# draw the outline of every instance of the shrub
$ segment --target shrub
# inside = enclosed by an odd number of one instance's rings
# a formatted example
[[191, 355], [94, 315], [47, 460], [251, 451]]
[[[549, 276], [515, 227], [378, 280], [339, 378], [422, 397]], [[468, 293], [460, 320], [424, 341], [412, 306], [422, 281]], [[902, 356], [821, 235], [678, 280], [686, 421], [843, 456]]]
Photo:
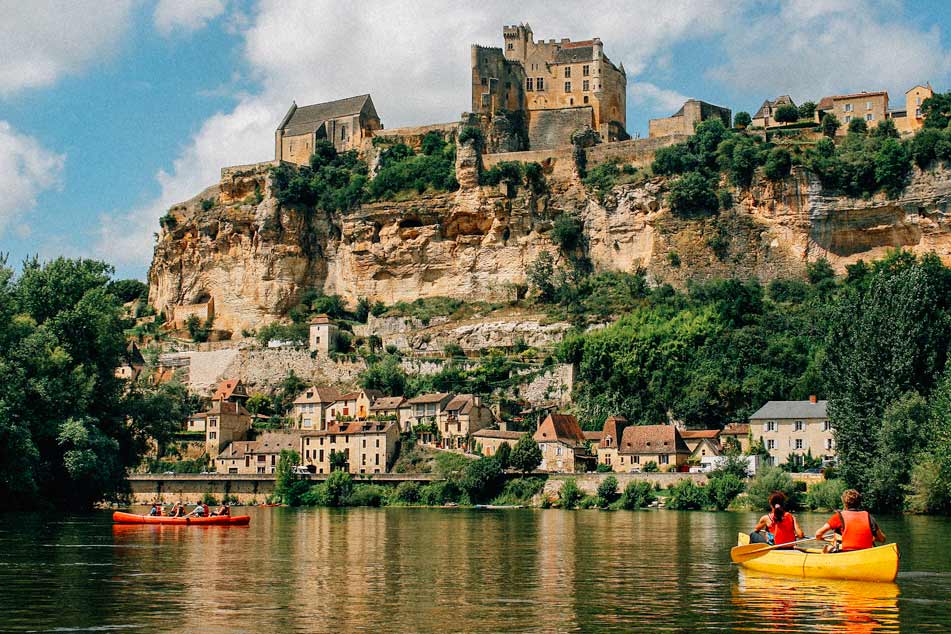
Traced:
[[302, 504], [332, 507], [345, 506], [349, 501], [353, 488], [352, 476], [348, 473], [343, 471], [333, 471], [325, 482], [313, 486], [301, 496]]
[[666, 507], [675, 510], [697, 510], [703, 508], [708, 502], [708, 498], [707, 493], [704, 488], [697, 485], [690, 479], [685, 479], [681, 480], [670, 489], [666, 501]]
[[647, 507], [656, 499], [653, 488], [650, 482], [644, 481], [633, 481], [628, 483], [615, 506], [620, 509], [631, 510]]
[[719, 203], [716, 193], [709, 180], [697, 172], [690, 172], [679, 178], [671, 184], [668, 196], [668, 203], [674, 213], [684, 217], [713, 214], [717, 211]]
[[601, 504], [601, 500], [596, 496], [589, 495], [583, 497], [577, 504], [577, 508], [581, 509], [585, 509], [598, 508]]
[[521, 182], [522, 176], [522, 164], [517, 161], [502, 161], [481, 174], [480, 181], [482, 185], [497, 185], [501, 183], [507, 183], [513, 185], [517, 185]]
[[721, 210], [729, 210], [733, 205], [733, 198], [732, 194], [729, 189], [723, 189], [718, 190], [717, 195], [719, 206]]
[[458, 186], [455, 176], [454, 158], [445, 152], [435, 155], [415, 155], [389, 162], [377, 172], [376, 176], [367, 186], [367, 194], [374, 199], [388, 199], [403, 191], [415, 190], [419, 194], [429, 189], [444, 191], [454, 191]]
[[596, 467], [596, 472], [601, 473], [608, 473], [613, 472], [613, 468], [609, 465], [604, 463], [598, 463]]
[[782, 148], [774, 148], [769, 154], [764, 167], [764, 175], [771, 180], [780, 180], [786, 177], [790, 174], [792, 163], [791, 157], [788, 151]]
[[841, 495], [847, 489], [847, 485], [843, 480], [833, 479], [814, 484], [807, 492], [806, 497], [806, 506], [812, 510], [834, 510], [840, 508], [841, 504]]
[[648, 461], [643, 468], [643, 472], [648, 473], [654, 473], [659, 472], [659, 467], [655, 461]]
[[539, 163], [534, 162], [524, 164], [523, 169], [526, 183], [533, 194], [541, 194], [545, 192], [547, 186], [542, 167]]
[[421, 139], [421, 152], [425, 155], [432, 155], [443, 151], [446, 145], [446, 142], [441, 133], [434, 131], [430, 131]]
[[951, 514], [951, 471], [947, 454], [941, 457], [929, 457], [913, 467], [908, 488], [907, 507], [911, 513]]
[[768, 288], [768, 294], [773, 301], [782, 302], [800, 303], [808, 297], [809, 293], [809, 288], [807, 284], [801, 280], [776, 278], [770, 281]]
[[461, 484], [464, 491], [468, 494], [471, 501], [476, 502], [490, 499], [497, 494], [502, 478], [502, 469], [498, 460], [492, 457], [483, 457], [468, 464], [464, 472]]
[[654, 174], [659, 175], [672, 175], [681, 174], [695, 170], [699, 164], [697, 158], [685, 143], [677, 144], [657, 150], [651, 168]]
[[419, 498], [421, 503], [428, 506], [441, 506], [446, 504], [459, 502], [461, 494], [459, 486], [452, 480], [446, 480], [439, 482], [434, 482], [423, 486], [420, 490]]
[[916, 133], [910, 142], [910, 152], [913, 159], [920, 168], [925, 169], [931, 165], [936, 159], [938, 155], [937, 150], [944, 137], [942, 132], [934, 129], [924, 128]]
[[214, 207], [215, 203], [215, 199], [201, 199], [201, 207], [202, 211], [208, 211]]
[[584, 494], [577, 484], [575, 478], [567, 478], [563, 483], [558, 495], [561, 507], [565, 509], [575, 508], [580, 500], [584, 497]]
[[477, 150], [481, 150], [484, 145], [484, 136], [482, 131], [479, 127], [473, 126], [466, 126], [461, 131], [458, 138], [458, 143], [462, 145], [468, 142], [473, 142]]
[[597, 193], [599, 200], [603, 201], [605, 197], [616, 185], [621, 173], [620, 169], [616, 163], [612, 162], [607, 162], [596, 166], [589, 171], [583, 180], [585, 186]]
[[848, 122], [848, 134], [865, 135], [868, 131], [868, 126], [866, 122], [863, 118], [857, 117]]
[[751, 116], [748, 112], [742, 111], [738, 111], [734, 116], [734, 121], [733, 123], [735, 128], [744, 129], [751, 125], [752, 121]]
[[218, 499], [210, 492], [205, 492], [201, 499], [201, 502], [210, 506], [215, 506], [219, 504]]
[[532, 472], [541, 464], [542, 458], [542, 454], [537, 442], [532, 437], [531, 433], [525, 433], [517, 442], [511, 453], [510, 463], [513, 468], [525, 474]]
[[878, 186], [884, 189], [889, 196], [894, 197], [898, 196], [904, 188], [908, 177], [911, 171], [911, 165], [909, 155], [904, 146], [897, 140], [893, 138], [885, 138], [875, 156], [875, 178]]
[[841, 124], [835, 116], [834, 114], [828, 113], [822, 116], [820, 123], [820, 127], [824, 135], [830, 138], [834, 137]]
[[753, 510], [768, 509], [768, 497], [775, 491], [783, 492], [787, 497], [788, 510], [794, 510], [798, 505], [798, 495], [793, 481], [789, 475], [777, 467], [768, 467], [761, 470], [749, 484], [747, 488], [748, 501], [749, 507]]
[[739, 494], [743, 492], [746, 486], [743, 480], [731, 473], [723, 473], [711, 478], [707, 487], [707, 494], [710, 502], [717, 510], [725, 510]]
[[798, 118], [801, 120], [814, 120], [816, 105], [815, 103], [810, 101], [806, 101], [799, 106], [798, 111]]
[[618, 479], [614, 476], [608, 476], [600, 483], [597, 489], [597, 493], [598, 505], [602, 507], [607, 507], [616, 501], [618, 497]]
[[361, 484], [355, 486], [346, 503], [350, 506], [355, 506], [378, 507], [385, 506], [387, 499], [387, 488], [381, 485], [367, 484]]
[[775, 111], [773, 117], [775, 121], [782, 123], [793, 123], [799, 120], [799, 112], [798, 108], [790, 104], [786, 104], [778, 107]]
[[501, 468], [506, 469], [509, 467], [511, 455], [511, 445], [507, 442], [502, 442], [496, 452], [495, 457], [498, 461]]
[[397, 504], [414, 505], [419, 503], [421, 496], [420, 485], [415, 482], [402, 482], [394, 489], [392, 496], [392, 501]]
[[166, 230], [171, 230], [177, 225], [177, 221], [175, 217], [169, 212], [161, 217], [159, 223], [162, 228]]
[[530, 478], [517, 478], [509, 480], [506, 482], [500, 494], [493, 500], [493, 504], [506, 505], [525, 505], [530, 503], [534, 497], [542, 491], [544, 484], [544, 478]]
[[574, 251], [581, 245], [583, 236], [583, 224], [577, 217], [569, 214], [561, 214], [554, 220], [552, 231], [552, 241], [556, 244], [566, 253], [570, 253]]

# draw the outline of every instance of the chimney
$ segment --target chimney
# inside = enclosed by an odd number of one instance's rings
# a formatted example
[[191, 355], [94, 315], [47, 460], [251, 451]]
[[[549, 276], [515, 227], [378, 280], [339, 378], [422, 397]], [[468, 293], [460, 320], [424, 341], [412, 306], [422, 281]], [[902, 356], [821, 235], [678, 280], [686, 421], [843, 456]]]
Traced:
[[815, 404], [817, 403], [817, 396], [813, 394], [814, 395], [810, 395], [809, 399], [810, 403]]

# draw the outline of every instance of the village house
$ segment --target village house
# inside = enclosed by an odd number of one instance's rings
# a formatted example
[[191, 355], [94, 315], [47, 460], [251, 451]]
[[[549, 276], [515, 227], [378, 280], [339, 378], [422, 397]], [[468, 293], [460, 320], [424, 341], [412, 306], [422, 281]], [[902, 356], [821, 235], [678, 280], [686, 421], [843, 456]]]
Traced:
[[512, 448], [514, 448], [519, 439], [528, 432], [512, 431], [500, 429], [482, 429], [472, 433], [473, 451], [487, 457], [494, 456], [502, 444], [506, 443]]
[[791, 106], [795, 108], [797, 106], [789, 95], [782, 95], [773, 100], [765, 100], [760, 107], [752, 117], [751, 126], [756, 127], [768, 128], [777, 125], [786, 125], [786, 123], [779, 123], [775, 121], [774, 116], [776, 110], [782, 106]]
[[327, 315], [320, 314], [314, 317], [310, 323], [309, 332], [309, 349], [312, 353], [316, 353], [326, 355], [335, 350], [339, 330], [337, 326], [331, 321]]
[[250, 398], [246, 388], [240, 379], [229, 379], [220, 383], [218, 387], [211, 398], [212, 401], [224, 401], [234, 403], [240, 403], [244, 404]]
[[465, 450], [469, 448], [469, 435], [493, 423], [495, 419], [490, 409], [481, 403], [480, 397], [470, 394], [454, 395], [437, 415], [437, 428], [440, 435], [439, 446], [446, 449]]
[[829, 460], [835, 457], [835, 442], [832, 426], [827, 414], [827, 401], [812, 396], [808, 401], [769, 401], [749, 417], [750, 428], [762, 439], [771, 464], [778, 465], [785, 463], [793, 456], [800, 457], [810, 453], [814, 457]]
[[595, 458], [590, 454], [587, 442], [575, 416], [551, 413], [540, 424], [533, 437], [538, 444], [542, 454], [542, 461], [539, 467], [541, 471], [556, 472], [569, 472], [584, 471], [595, 462]]
[[722, 452], [719, 440], [720, 430], [679, 430], [680, 435], [683, 439], [690, 453], [688, 461], [692, 463], [700, 463], [704, 457], [711, 456], [719, 456]]
[[903, 109], [892, 110], [889, 114], [900, 134], [905, 135], [912, 134], [924, 126], [924, 117], [921, 107], [924, 101], [933, 96], [934, 92], [930, 84], [916, 85], [905, 93], [905, 103]]
[[383, 128], [369, 94], [300, 107], [294, 102], [277, 128], [275, 135], [275, 159], [308, 166], [318, 140], [329, 140], [339, 152], [359, 149], [364, 139], [369, 139], [375, 131]]
[[211, 456], [218, 456], [225, 447], [232, 442], [246, 439], [252, 425], [252, 416], [241, 403], [222, 400], [213, 400], [210, 408], [204, 413], [206, 421], [205, 432], [206, 453]]
[[619, 453], [620, 443], [624, 429], [630, 424], [624, 416], [609, 416], [605, 421], [602, 431], [602, 436], [597, 446], [596, 452], [598, 462], [613, 467], [619, 463]]
[[298, 451], [300, 444], [300, 432], [291, 432], [264, 432], [255, 440], [239, 440], [232, 442], [218, 454], [215, 463], [217, 473], [238, 474], [274, 474], [281, 452], [285, 450]]
[[406, 399], [400, 395], [393, 397], [380, 397], [376, 398], [370, 408], [370, 419], [379, 421], [386, 420], [390, 420], [397, 423], [400, 430], [404, 429], [407, 421], [411, 414], [411, 408]]
[[732, 449], [741, 453], [747, 452], [750, 447], [750, 426], [746, 423], [729, 423], [720, 431], [719, 438], [721, 446], [723, 451], [728, 451]]
[[205, 432], [207, 420], [207, 412], [194, 413], [189, 417], [186, 423], [186, 431], [192, 433]]
[[713, 118], [719, 118], [728, 129], [732, 124], [732, 111], [728, 108], [718, 106], [696, 99], [690, 99], [675, 113], [669, 117], [649, 120], [649, 137], [652, 138], [679, 135], [692, 135], [696, 127], [700, 122]]
[[364, 420], [369, 416], [372, 403], [377, 399], [383, 396], [379, 390], [362, 390], [340, 395], [331, 406], [330, 404], [328, 415], [328, 421], [356, 420]]
[[302, 392], [293, 402], [291, 414], [298, 428], [305, 430], [315, 429], [320, 430], [325, 429], [330, 419], [330, 408], [342, 396], [335, 388], [312, 386]]
[[431, 393], [417, 396], [406, 401], [410, 408], [410, 414], [407, 420], [405, 431], [422, 427], [422, 429], [417, 429], [418, 437], [425, 442], [434, 442], [438, 437], [438, 416], [448, 402], [452, 399], [452, 395], [448, 393]]
[[528, 144], [531, 149], [548, 149], [570, 144], [571, 133], [586, 126], [597, 132], [603, 141], [626, 140], [626, 73], [622, 65], [615, 65], [604, 52], [601, 40], [597, 38], [574, 42], [566, 38], [535, 41], [531, 25], [503, 26], [504, 49], [473, 45], [471, 57], [472, 73], [472, 112], [490, 119], [500, 112], [519, 113], [527, 125]]
[[832, 114], [837, 118], [841, 125], [836, 135], [845, 135], [848, 130], [848, 125], [853, 119], [860, 118], [864, 119], [869, 128], [875, 127], [888, 117], [889, 105], [888, 93], [884, 91], [876, 91], [824, 97], [817, 105], [815, 116], [815, 121], [820, 123], [824, 114]]
[[393, 422], [364, 421], [332, 422], [325, 431], [303, 432], [300, 443], [300, 451], [303, 465], [314, 469], [317, 474], [328, 474], [332, 471], [331, 452], [342, 453], [345, 461], [344, 470], [354, 474], [386, 473], [396, 457], [399, 432], [397, 424]]
[[[641, 472], [651, 461], [662, 471], [673, 470], [687, 462], [690, 452], [678, 429], [672, 425], [629, 425], [624, 427], [618, 449], [616, 453], [602, 452], [599, 447], [599, 459], [605, 464], [609, 464], [614, 472]], [[610, 463], [606, 460], [609, 455], [612, 457]]]

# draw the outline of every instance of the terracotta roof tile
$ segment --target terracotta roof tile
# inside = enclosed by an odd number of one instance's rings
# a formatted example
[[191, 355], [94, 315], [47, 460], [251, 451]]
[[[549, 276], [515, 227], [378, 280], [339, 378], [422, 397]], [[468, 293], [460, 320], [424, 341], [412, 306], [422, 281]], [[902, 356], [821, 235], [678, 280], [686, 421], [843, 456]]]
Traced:
[[542, 422], [539, 426], [534, 435], [534, 439], [538, 442], [551, 441], [560, 441], [569, 444], [584, 444], [586, 440], [575, 416], [562, 414], [549, 414]]
[[625, 428], [619, 450], [623, 454], [651, 454], [690, 453], [677, 428], [672, 425], [633, 425]]

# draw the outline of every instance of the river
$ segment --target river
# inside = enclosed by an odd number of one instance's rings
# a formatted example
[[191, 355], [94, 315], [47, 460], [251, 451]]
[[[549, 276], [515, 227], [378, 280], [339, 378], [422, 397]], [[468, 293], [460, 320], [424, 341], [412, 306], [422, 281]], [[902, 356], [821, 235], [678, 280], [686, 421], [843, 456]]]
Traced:
[[[37, 632], [127, 631], [132, 632], [746, 632], [951, 632], [951, 520], [925, 517], [881, 518], [883, 528], [902, 550], [901, 570], [896, 584], [841, 583], [754, 576], [729, 564], [728, 552], [739, 530], [752, 526], [754, 514], [657, 511], [625, 512], [538, 510], [413, 509], [316, 509], [252, 508], [249, 528], [113, 526], [108, 512], [60, 518], [28, 514], [0, 514], [0, 631]], [[801, 514], [800, 522], [808, 532], [823, 522], [826, 516]]]

